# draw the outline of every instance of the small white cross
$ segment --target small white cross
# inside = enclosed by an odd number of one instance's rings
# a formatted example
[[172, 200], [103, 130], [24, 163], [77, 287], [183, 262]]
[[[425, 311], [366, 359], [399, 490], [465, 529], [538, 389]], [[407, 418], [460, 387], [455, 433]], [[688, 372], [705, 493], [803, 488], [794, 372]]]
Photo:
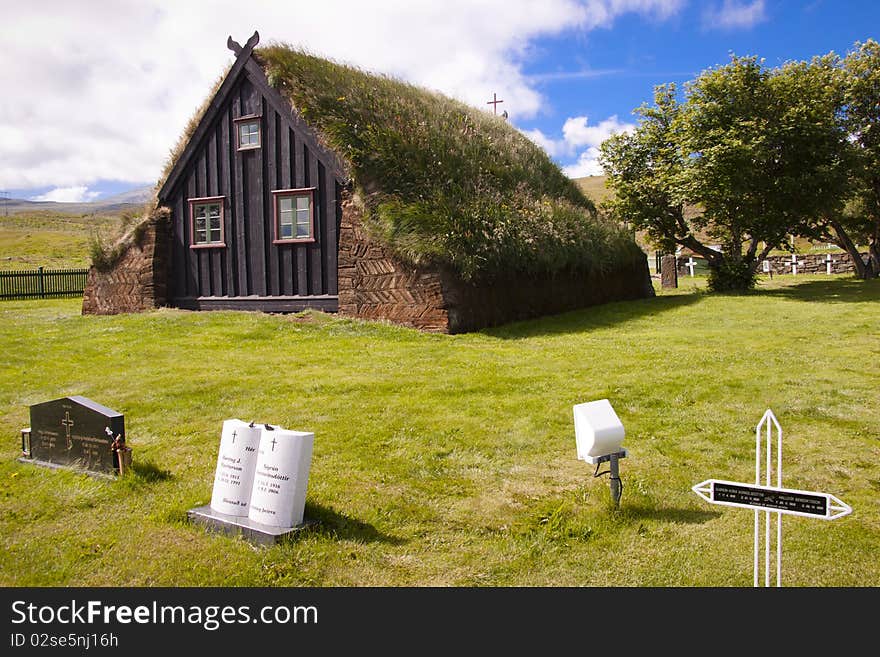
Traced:
[[797, 259], [797, 258], [796, 254], [792, 254], [792, 258], [791, 262], [792, 272], [796, 276], [798, 272], [798, 264], [800, 264]]
[[689, 270], [689, 274], [692, 278], [694, 275], [695, 262], [693, 258], [694, 257], [689, 257], [688, 261], [686, 264]]
[[833, 260], [831, 254], [827, 254], [826, 259], [826, 272], [828, 275], [832, 274], [832, 264], [836, 262], [837, 261]]

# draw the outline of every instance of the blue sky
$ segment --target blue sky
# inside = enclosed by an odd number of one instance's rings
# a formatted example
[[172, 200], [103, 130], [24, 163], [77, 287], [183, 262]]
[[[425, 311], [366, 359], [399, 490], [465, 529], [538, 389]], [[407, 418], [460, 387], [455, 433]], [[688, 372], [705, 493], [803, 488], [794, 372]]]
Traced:
[[671, 82], [682, 85], [705, 69], [728, 62], [730, 53], [763, 57], [769, 66], [834, 51], [844, 55], [857, 40], [880, 39], [880, 2], [749, 0], [479, 0], [346, 2], [342, 0], [272, 2], [256, 0], [248, 4], [247, 21], [241, 21], [241, 5], [234, 0], [80, 0], [45, 0], [6, 7], [0, 31], [0, 58], [16, 65], [0, 67], [0, 88], [21, 90], [0, 98], [0, 189], [13, 197], [58, 200], [91, 200], [156, 182], [166, 158], [190, 116], [232, 57], [224, 44], [229, 33], [242, 43], [257, 28], [263, 43], [278, 40], [304, 46], [320, 54], [437, 89], [487, 111], [494, 92], [504, 101], [497, 109], [509, 111], [511, 122], [544, 148], [572, 176], [600, 173], [595, 157], [599, 143], [615, 131], [630, 129], [636, 120], [631, 110], [651, 100], [654, 85]]

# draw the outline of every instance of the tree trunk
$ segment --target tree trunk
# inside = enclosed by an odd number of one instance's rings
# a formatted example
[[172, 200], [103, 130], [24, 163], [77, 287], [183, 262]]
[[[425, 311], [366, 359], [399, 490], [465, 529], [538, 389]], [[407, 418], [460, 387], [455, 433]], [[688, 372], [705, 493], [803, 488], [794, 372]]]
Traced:
[[772, 244], [766, 244], [765, 246], [757, 256], [754, 255], [757, 248], [757, 242], [755, 239], [754, 244], [754, 249], [750, 244], [749, 255], [753, 255], [753, 259], [750, 263], [750, 270], [753, 275], [757, 273], [758, 268], [773, 248]]
[[840, 223], [836, 221], [829, 221], [830, 224], [834, 230], [837, 238], [837, 244], [846, 250], [853, 262], [855, 271], [857, 277], [866, 280], [872, 276], [868, 265], [862, 260], [861, 256], [852, 240]]
[[869, 270], [866, 274], [865, 278], [876, 278], [880, 277], [880, 240], [875, 239], [871, 244], [869, 248], [869, 257], [867, 270]]

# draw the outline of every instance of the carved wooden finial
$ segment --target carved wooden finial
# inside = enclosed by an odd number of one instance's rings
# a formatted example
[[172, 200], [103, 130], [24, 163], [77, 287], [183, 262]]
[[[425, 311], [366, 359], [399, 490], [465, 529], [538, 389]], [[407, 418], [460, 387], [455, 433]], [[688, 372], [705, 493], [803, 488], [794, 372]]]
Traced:
[[255, 30], [254, 34], [249, 38], [244, 47], [232, 39], [231, 35], [228, 37], [227, 44], [228, 49], [232, 50], [238, 57], [244, 49], [251, 50], [259, 43], [259, 33]]

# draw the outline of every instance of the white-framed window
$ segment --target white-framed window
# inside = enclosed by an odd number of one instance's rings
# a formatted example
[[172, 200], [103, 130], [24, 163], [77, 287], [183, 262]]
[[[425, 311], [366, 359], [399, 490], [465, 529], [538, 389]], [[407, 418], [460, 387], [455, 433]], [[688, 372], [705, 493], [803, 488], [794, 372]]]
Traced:
[[261, 144], [261, 118], [258, 114], [249, 116], [241, 117], [234, 120], [236, 127], [236, 131], [238, 146], [238, 150], [247, 150], [260, 148]]
[[308, 242], [315, 241], [314, 218], [314, 188], [304, 188], [302, 189], [276, 190], [272, 191], [274, 198], [275, 232], [275, 243], [300, 242]]
[[191, 248], [218, 247], [225, 247], [224, 234], [224, 205], [225, 197], [189, 198], [191, 229]]

